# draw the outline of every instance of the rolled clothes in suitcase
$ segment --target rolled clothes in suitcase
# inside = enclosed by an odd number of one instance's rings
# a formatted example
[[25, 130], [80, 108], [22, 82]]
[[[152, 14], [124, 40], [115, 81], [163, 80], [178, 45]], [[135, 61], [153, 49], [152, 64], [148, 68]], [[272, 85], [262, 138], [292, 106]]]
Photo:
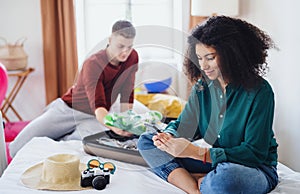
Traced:
[[85, 152], [92, 155], [108, 158], [120, 161], [139, 165], [144, 166], [148, 166], [147, 164], [138, 151], [135, 146], [138, 140], [138, 136], [134, 136], [130, 138], [119, 136], [115, 134], [110, 131], [104, 131], [106, 132], [101, 132], [93, 135], [87, 136], [83, 139], [83, 147]]

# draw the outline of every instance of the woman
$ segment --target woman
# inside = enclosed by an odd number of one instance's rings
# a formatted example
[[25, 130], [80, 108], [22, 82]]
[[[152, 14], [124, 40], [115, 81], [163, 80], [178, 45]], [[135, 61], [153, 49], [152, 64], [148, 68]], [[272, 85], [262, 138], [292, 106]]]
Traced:
[[[139, 138], [138, 147], [141, 154], [155, 173], [163, 179], [189, 193], [219, 194], [250, 193], [268, 193], [278, 184], [278, 176], [276, 171], [277, 161], [277, 145], [272, 128], [274, 109], [274, 95], [271, 87], [267, 81], [262, 78], [267, 69], [266, 57], [268, 48], [275, 47], [270, 37], [261, 30], [245, 21], [224, 16], [210, 17], [205, 23], [196, 27], [188, 39], [188, 48], [184, 65], [187, 74], [190, 79], [196, 82], [192, 90], [187, 104], [177, 120], [168, 124], [162, 133], [153, 134], [145, 133]], [[203, 139], [211, 145], [210, 149], [190, 141]]]

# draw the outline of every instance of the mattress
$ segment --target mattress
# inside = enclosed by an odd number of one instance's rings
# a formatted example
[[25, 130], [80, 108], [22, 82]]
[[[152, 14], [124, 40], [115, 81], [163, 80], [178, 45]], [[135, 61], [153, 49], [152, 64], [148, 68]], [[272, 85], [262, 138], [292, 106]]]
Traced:
[[[20, 178], [23, 172], [30, 167], [45, 160], [46, 158], [55, 154], [60, 154], [65, 153], [77, 155], [80, 157], [81, 162], [86, 163], [91, 159], [96, 158], [103, 162], [113, 162], [116, 166], [116, 172], [111, 176], [109, 185], [104, 190], [100, 191], [101, 193], [118, 194], [122, 193], [127, 194], [127, 193], [134, 194], [151, 194], [155, 193], [174, 194], [185, 193], [176, 187], [162, 180], [151, 172], [148, 167], [140, 165], [131, 164], [127, 162], [118, 161], [110, 158], [98, 157], [88, 154], [84, 151], [84, 147], [82, 141], [60, 141], [58, 142], [45, 137], [35, 137], [20, 150], [4, 172], [0, 180], [0, 194], [16, 194], [14, 193], [22, 194], [46, 194], [63, 193], [58, 191], [44, 191], [31, 189], [26, 187], [21, 183]], [[292, 194], [300, 193], [300, 173], [294, 171], [281, 163], [279, 163], [278, 168], [280, 184], [270, 193], [275, 194], [281, 193]], [[91, 189], [90, 190], [74, 191], [62, 192], [69, 194], [84, 194], [95, 193], [95, 190]]]

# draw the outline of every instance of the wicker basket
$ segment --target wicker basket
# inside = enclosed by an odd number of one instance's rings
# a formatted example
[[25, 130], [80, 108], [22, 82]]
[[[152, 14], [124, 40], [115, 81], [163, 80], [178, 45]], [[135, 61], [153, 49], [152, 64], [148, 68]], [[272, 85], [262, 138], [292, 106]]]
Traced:
[[0, 39], [4, 40], [5, 44], [4, 45], [0, 45], [0, 62], [5, 66], [7, 70], [19, 70], [24, 69], [27, 67], [28, 61], [28, 57], [25, 51], [24, 52], [23, 44], [26, 39], [27, 38], [22, 38], [16, 41], [15, 44], [11, 44], [7, 43], [6, 39], [1, 37], [0, 38]]

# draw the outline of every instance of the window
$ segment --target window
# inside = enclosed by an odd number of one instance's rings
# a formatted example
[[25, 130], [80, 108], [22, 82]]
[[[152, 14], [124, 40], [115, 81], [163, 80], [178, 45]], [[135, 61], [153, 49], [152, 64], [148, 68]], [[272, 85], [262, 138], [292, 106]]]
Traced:
[[183, 9], [183, 0], [161, 0], [157, 1], [149, 0], [75, 0], [76, 10], [77, 31], [79, 64], [81, 65], [85, 58], [100, 49], [104, 49], [108, 41], [107, 39], [111, 32], [111, 28], [114, 22], [120, 19], [126, 19], [132, 22], [137, 30], [137, 35], [135, 39], [134, 48], [138, 51], [141, 62], [152, 60], [171, 63], [180, 63], [184, 51], [183, 46], [186, 40], [183, 31], [182, 17]]

